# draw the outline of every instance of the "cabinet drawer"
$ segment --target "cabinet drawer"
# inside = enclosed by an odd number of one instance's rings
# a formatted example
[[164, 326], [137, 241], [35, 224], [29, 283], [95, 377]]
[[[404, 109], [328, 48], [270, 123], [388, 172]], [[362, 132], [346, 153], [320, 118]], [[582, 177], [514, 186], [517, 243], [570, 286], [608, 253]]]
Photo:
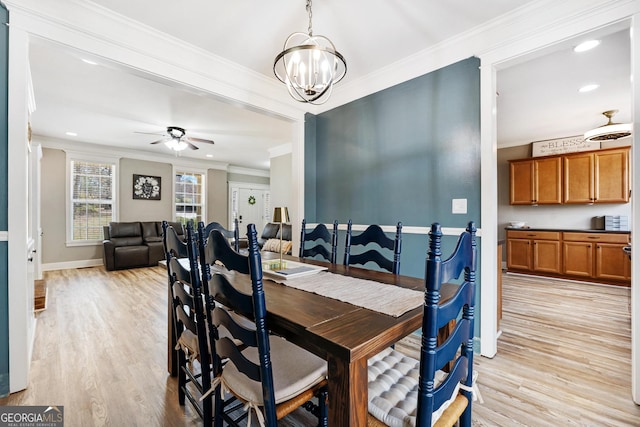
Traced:
[[629, 240], [629, 235], [627, 234], [594, 233], [566, 232], [563, 232], [563, 237], [565, 241], [576, 241], [591, 242], [614, 243], [626, 244]]
[[549, 240], [560, 240], [561, 232], [539, 231], [531, 231], [511, 230], [507, 230], [507, 238], [526, 239]]

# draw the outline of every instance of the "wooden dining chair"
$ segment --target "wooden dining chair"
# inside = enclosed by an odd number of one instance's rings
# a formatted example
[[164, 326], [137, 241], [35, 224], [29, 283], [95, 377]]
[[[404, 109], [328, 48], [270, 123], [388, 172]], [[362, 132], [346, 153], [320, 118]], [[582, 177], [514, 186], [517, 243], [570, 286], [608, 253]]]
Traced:
[[337, 244], [338, 220], [334, 221], [331, 233], [324, 224], [318, 224], [310, 231], [306, 231], [306, 221], [304, 218], [302, 222], [299, 258], [312, 258], [318, 256], [335, 265], [337, 256]]
[[[422, 345], [419, 361], [389, 348], [369, 360], [369, 409], [368, 426], [395, 425], [429, 427], [433, 425], [440, 427], [454, 425], [459, 421], [461, 427], [471, 427], [472, 395], [474, 387], [473, 354], [475, 284], [477, 253], [475, 236], [476, 230], [474, 223], [470, 222], [466, 231], [461, 234], [453, 254], [446, 260], [442, 259], [441, 245], [442, 235], [440, 224], [435, 223], [431, 226], [429, 249], [426, 265], [425, 298], [422, 331]], [[464, 271], [464, 277], [454, 297], [440, 305], [440, 288], [443, 283], [456, 281]], [[438, 330], [452, 320], [456, 320], [455, 329], [444, 343], [437, 345]], [[441, 369], [451, 361], [453, 366], [447, 373]]]
[[[199, 279], [198, 263], [193, 261], [197, 256], [193, 232], [189, 225], [187, 229], [187, 243], [181, 241], [171, 226], [163, 223], [163, 228], [167, 259], [167, 269], [169, 273], [172, 299], [174, 323], [174, 329], [176, 336], [178, 360], [178, 394], [179, 404], [184, 406], [186, 397], [203, 421], [203, 425], [211, 425], [213, 421], [213, 413], [212, 398], [201, 399], [211, 389], [211, 359], [207, 336], [207, 319]], [[189, 264], [188, 268], [182, 264], [179, 256], [185, 248]]]
[[[349, 219], [345, 244], [344, 265], [364, 265], [370, 262], [374, 262], [377, 266], [394, 274], [400, 274], [400, 260], [402, 236], [402, 223], [398, 222], [396, 228], [396, 233], [394, 239], [387, 237], [381, 227], [377, 225], [370, 225], [362, 233], [354, 235], [352, 232], [352, 221]], [[361, 246], [363, 252], [355, 254], [351, 254], [351, 250], [353, 246]], [[380, 249], [387, 249], [391, 251], [391, 258], [386, 257]]]
[[[215, 230], [211, 232], [200, 254], [207, 259], [208, 290], [215, 299], [215, 305], [211, 313], [214, 333], [213, 348], [216, 382], [214, 406], [216, 427], [222, 426], [224, 422], [235, 426], [254, 411], [256, 417], [268, 427], [275, 427], [278, 420], [301, 406], [317, 414], [322, 426], [327, 426], [328, 413], [326, 404], [327, 392], [327, 366], [324, 360], [289, 342], [280, 337], [269, 335], [261, 261], [255, 224], [248, 224], [248, 255], [242, 255], [232, 250], [223, 235]], [[228, 392], [241, 401], [246, 409], [238, 418], [223, 409], [223, 391]], [[239, 317], [251, 319], [253, 328], [247, 328], [237, 321]], [[246, 287], [237, 288], [233, 285], [241, 282], [240, 277], [246, 277]], [[310, 401], [314, 396], [318, 398], [318, 406]], [[232, 284], [227, 278], [231, 273], [235, 276]], [[219, 362], [226, 359], [224, 366]]]
[[239, 225], [237, 217], [234, 221], [234, 226], [233, 230], [226, 229], [223, 225], [217, 222], [211, 222], [207, 224], [204, 230], [204, 236], [208, 237], [211, 231], [215, 229], [220, 231], [226, 238], [230, 239], [233, 244], [234, 249], [237, 253], [239, 250]]

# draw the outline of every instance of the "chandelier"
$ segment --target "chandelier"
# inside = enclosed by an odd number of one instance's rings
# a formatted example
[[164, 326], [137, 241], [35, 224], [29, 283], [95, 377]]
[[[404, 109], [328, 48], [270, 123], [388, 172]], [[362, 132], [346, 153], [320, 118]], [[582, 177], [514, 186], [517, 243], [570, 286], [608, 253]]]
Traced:
[[290, 95], [296, 100], [300, 102], [315, 104], [322, 104], [326, 102], [331, 94], [334, 84], [338, 82], [345, 76], [347, 66], [344, 58], [335, 48], [334, 44], [325, 36], [313, 36], [312, 23], [312, 0], [307, 0], [306, 7], [309, 17], [308, 34], [299, 32], [293, 33], [286, 39], [283, 51], [277, 55], [273, 67], [276, 77], [287, 86]]

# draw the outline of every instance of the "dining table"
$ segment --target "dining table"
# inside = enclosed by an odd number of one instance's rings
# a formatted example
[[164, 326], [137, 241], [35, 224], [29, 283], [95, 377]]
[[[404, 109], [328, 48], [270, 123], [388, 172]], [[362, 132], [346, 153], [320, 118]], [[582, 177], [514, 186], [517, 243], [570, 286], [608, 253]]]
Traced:
[[[363, 426], [367, 425], [368, 403], [368, 359], [421, 327], [423, 314], [423, 303], [399, 315], [390, 315], [316, 293], [281, 284], [264, 273], [263, 280], [267, 311], [267, 324], [270, 331], [326, 360], [328, 364], [328, 394], [329, 426]], [[394, 274], [370, 269], [286, 256], [286, 260], [320, 266], [329, 274], [322, 276], [323, 280], [334, 280], [344, 276], [375, 282], [379, 285], [389, 286], [389, 293], [398, 287], [424, 292], [424, 279]], [[169, 371], [173, 375], [177, 372], [175, 364], [172, 311], [170, 303], [169, 325], [168, 360]], [[251, 281], [247, 275], [227, 273], [233, 285], [242, 292], [251, 293]], [[441, 304], [454, 296], [459, 285], [445, 283], [441, 290]], [[276, 258], [280, 255], [262, 252], [263, 259]], [[449, 333], [451, 326], [445, 326], [441, 332], [445, 337]]]

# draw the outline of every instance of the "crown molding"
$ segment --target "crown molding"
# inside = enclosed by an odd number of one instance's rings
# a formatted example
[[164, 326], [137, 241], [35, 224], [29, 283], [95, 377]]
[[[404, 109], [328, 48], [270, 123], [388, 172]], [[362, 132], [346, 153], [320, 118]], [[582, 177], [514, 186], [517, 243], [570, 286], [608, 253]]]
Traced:
[[226, 170], [230, 173], [245, 175], [263, 177], [270, 178], [270, 171], [266, 170], [261, 170], [241, 167], [235, 166], [231, 166]]
[[498, 56], [503, 57], [510, 55], [514, 57], [526, 52], [552, 44], [571, 36], [619, 21], [640, 11], [640, 0], [567, 0], [560, 2], [552, 0], [539, 0], [527, 4], [510, 12], [403, 59], [362, 77], [337, 86], [328, 102], [312, 110], [312, 114], [319, 114], [360, 98], [423, 75], [472, 56], [480, 57], [482, 64], [486, 57]]
[[67, 152], [79, 153], [85, 155], [94, 157], [99, 156], [121, 159], [126, 158], [137, 160], [156, 162], [174, 165], [193, 167], [203, 169], [214, 169], [227, 171], [229, 167], [228, 163], [219, 162], [208, 160], [201, 160], [147, 152], [119, 147], [115, 153], [113, 147], [97, 144], [89, 144], [77, 141], [46, 137], [38, 135], [34, 135], [32, 144], [40, 144], [43, 148], [58, 149]]
[[278, 157], [284, 155], [292, 153], [292, 145], [291, 143], [287, 143], [268, 149], [270, 159], [271, 158]]

